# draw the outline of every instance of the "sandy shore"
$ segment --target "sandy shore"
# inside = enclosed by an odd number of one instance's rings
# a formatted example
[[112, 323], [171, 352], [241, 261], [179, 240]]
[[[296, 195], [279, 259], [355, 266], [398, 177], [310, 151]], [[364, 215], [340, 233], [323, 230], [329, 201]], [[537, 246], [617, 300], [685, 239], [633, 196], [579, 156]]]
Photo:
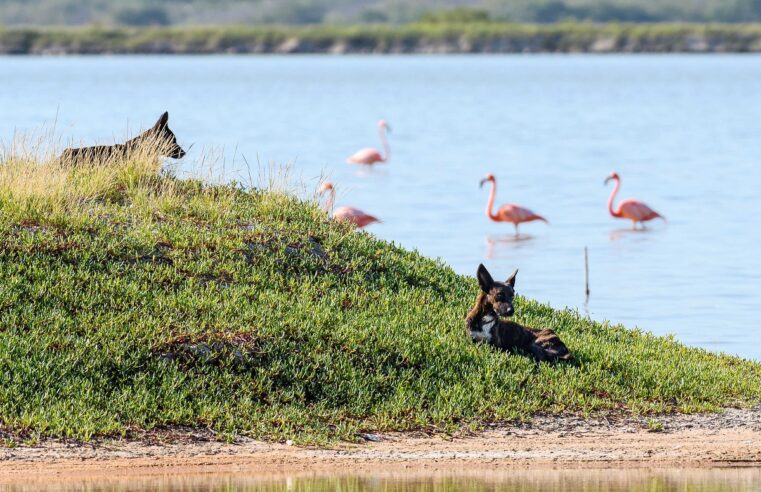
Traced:
[[244, 440], [234, 444], [220, 443], [199, 434], [184, 434], [160, 445], [153, 439], [137, 441], [106, 441], [94, 444], [85, 444], [50, 441], [39, 445], [0, 449], [0, 485], [44, 481], [52, 477], [62, 480], [71, 477], [96, 479], [121, 477], [212, 474], [278, 475], [329, 472], [333, 473], [392, 472], [400, 470], [434, 472], [438, 470], [493, 468], [520, 470], [532, 468], [672, 468], [761, 467], [761, 407], [753, 410], [728, 410], [721, 414], [662, 417], [655, 419], [661, 425], [648, 425], [648, 419], [588, 420], [571, 417], [538, 417], [530, 424], [489, 428], [476, 435], [457, 437], [405, 434], [366, 435], [363, 443], [341, 443], [329, 448], [306, 448], [286, 444]]

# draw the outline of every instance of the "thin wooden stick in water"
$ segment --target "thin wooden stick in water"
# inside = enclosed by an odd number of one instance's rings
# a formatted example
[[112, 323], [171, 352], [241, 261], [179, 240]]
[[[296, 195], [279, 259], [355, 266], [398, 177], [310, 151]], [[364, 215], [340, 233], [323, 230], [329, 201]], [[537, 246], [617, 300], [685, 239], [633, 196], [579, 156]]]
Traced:
[[589, 270], [588, 253], [588, 249], [585, 245], [584, 251], [585, 261], [585, 287], [586, 301], [588, 302], [590, 294], [589, 281]]

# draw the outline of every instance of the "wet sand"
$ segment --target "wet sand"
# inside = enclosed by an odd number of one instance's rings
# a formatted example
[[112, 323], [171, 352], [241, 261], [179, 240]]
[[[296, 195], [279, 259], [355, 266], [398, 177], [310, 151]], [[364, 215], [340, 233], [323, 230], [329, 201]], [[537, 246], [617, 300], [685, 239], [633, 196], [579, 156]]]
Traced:
[[24, 446], [0, 449], [0, 484], [41, 484], [52, 478], [58, 481], [142, 477], [239, 475], [267, 477], [331, 474], [384, 473], [428, 473], [503, 469], [522, 470], [539, 468], [594, 469], [761, 467], [761, 407], [753, 410], [729, 410], [721, 414], [659, 417], [657, 427], [644, 418], [610, 419], [584, 419], [573, 417], [538, 417], [530, 424], [492, 427], [476, 434], [453, 437], [419, 433], [364, 435], [362, 443], [341, 443], [325, 448], [304, 447], [244, 439], [232, 444], [214, 441], [205, 435], [191, 432], [148, 436], [136, 441], [107, 441], [85, 444], [49, 440], [36, 446]]

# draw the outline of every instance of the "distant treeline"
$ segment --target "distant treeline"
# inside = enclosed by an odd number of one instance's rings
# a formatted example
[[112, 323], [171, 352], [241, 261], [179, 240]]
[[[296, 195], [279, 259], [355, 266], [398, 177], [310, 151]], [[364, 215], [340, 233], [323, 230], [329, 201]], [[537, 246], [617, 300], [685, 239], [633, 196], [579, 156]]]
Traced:
[[435, 0], [161, 0], [6, 0], [0, 0], [0, 26], [83, 26], [97, 23], [106, 26], [160, 26], [245, 24], [250, 25], [305, 25], [328, 24], [350, 25], [357, 23], [404, 24], [429, 16], [445, 15], [486, 17], [497, 22], [537, 23], [578, 22], [761, 22], [761, 0]]
[[515, 24], [488, 22], [446, 23], [427, 22], [396, 26], [375, 25], [290, 27], [106, 28], [26, 28], [0, 29], [0, 54], [166, 54], [267, 53], [557, 53], [589, 52], [595, 53], [726, 52], [761, 52], [761, 24], [589, 24], [567, 23], [545, 25], [537, 24]]

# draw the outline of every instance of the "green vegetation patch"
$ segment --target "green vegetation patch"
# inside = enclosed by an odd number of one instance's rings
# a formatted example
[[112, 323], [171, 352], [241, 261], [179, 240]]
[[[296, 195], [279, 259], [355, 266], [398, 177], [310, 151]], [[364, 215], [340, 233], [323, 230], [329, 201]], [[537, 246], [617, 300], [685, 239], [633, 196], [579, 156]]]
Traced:
[[518, 322], [555, 329], [577, 358], [575, 364], [551, 366], [470, 342], [462, 322], [478, 291], [474, 279], [457, 275], [447, 266], [329, 220], [316, 205], [275, 191], [245, 190], [236, 185], [214, 186], [157, 172], [156, 159], [136, 158], [102, 167], [70, 167], [7, 155], [0, 163], [0, 430], [23, 436], [58, 436], [86, 439], [180, 426], [211, 429], [226, 437], [244, 435], [267, 439], [294, 439], [303, 443], [355, 438], [358, 432], [421, 429], [452, 431], [465, 426], [529, 418], [536, 413], [610, 413], [690, 412], [757, 403], [761, 396], [761, 364], [686, 347], [673, 340], [588, 320], [570, 310], [559, 311], [522, 297], [517, 300]]

